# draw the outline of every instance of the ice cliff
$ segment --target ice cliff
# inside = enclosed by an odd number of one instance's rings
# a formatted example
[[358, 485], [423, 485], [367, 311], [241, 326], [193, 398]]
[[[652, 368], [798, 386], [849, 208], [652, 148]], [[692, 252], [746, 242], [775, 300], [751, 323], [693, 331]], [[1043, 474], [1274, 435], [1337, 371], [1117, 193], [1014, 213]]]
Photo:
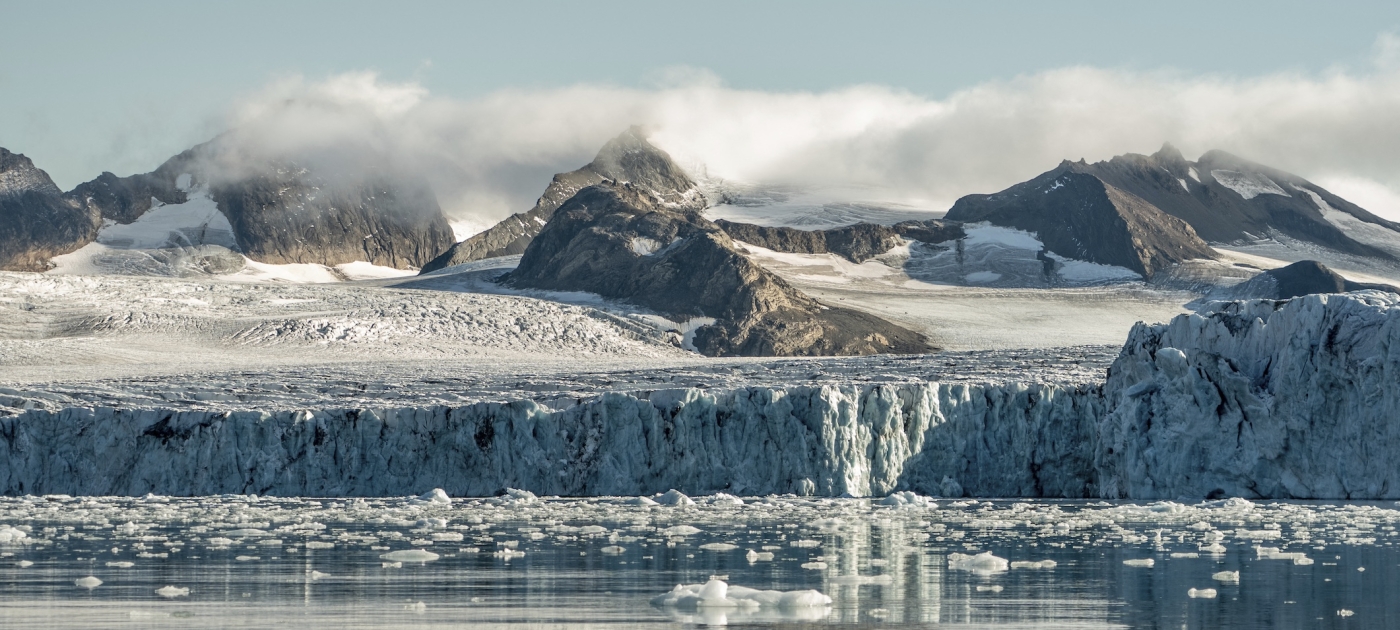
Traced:
[[1400, 468], [1394, 463], [1400, 452], [1400, 307], [1400, 295], [1370, 291], [1343, 295], [1312, 295], [1285, 301], [1263, 300], [1219, 303], [1207, 315], [1183, 315], [1164, 325], [1136, 325], [1109, 375], [1103, 395], [1110, 410], [1100, 427], [1097, 463], [1100, 489], [1105, 497], [1160, 498], [1227, 496], [1315, 499], [1400, 499]]
[[924, 383], [611, 393], [557, 410], [526, 401], [441, 407], [265, 412], [170, 411], [97, 408], [39, 409], [0, 419], [0, 493], [108, 495], [245, 493], [318, 496], [407, 495], [438, 486], [457, 496], [486, 496], [508, 487], [552, 495], [635, 495], [659, 492], [881, 496], [900, 490], [936, 496], [1166, 498], [1400, 499], [1400, 421], [1400, 295], [1373, 292], [1223, 303], [1165, 324], [1135, 326], [1103, 385]]
[[108, 495], [253, 493], [276, 495], [407, 495], [438, 486], [457, 496], [484, 496], [510, 486], [555, 495], [632, 495], [664, 491], [869, 496], [905, 489], [931, 495], [1030, 496], [1092, 496], [1092, 438], [1101, 409], [1099, 389], [1042, 385], [980, 386], [935, 383], [862, 387], [747, 388], [715, 393], [694, 389], [661, 391], [643, 395], [610, 394], [563, 410], [551, 410], [527, 401], [451, 407], [281, 412], [184, 412], [75, 408], [54, 412], [35, 410], [0, 420], [0, 493]]

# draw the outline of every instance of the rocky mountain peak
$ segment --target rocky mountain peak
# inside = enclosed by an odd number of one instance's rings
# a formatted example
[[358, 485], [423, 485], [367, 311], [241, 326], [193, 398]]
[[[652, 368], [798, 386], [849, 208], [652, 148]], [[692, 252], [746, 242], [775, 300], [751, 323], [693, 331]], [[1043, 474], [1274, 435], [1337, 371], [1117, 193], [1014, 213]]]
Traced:
[[60, 195], [61, 191], [45, 171], [36, 167], [30, 159], [22, 154], [14, 153], [0, 146], [0, 195], [18, 195], [28, 192], [33, 192], [49, 195]]
[[515, 214], [483, 232], [454, 245], [423, 267], [423, 274], [447, 267], [492, 257], [521, 254], [558, 208], [582, 189], [607, 181], [629, 184], [636, 193], [652, 196], [658, 203], [680, 209], [700, 210], [706, 206], [706, 200], [697, 185], [667, 153], [648, 142], [641, 127], [633, 126], [605, 144], [590, 163], [574, 171], [556, 174], [533, 208], [527, 212]]

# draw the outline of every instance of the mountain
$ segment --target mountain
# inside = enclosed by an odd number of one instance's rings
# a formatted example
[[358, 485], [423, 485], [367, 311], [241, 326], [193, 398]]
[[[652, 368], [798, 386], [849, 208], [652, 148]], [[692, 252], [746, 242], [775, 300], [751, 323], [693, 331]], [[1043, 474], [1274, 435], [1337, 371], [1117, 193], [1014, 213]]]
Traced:
[[1186, 260], [1215, 258], [1216, 254], [1185, 221], [1167, 214], [1147, 201], [1081, 169], [1075, 163], [1065, 162], [1056, 168], [1028, 181], [991, 195], [975, 194], [960, 198], [945, 216], [945, 220], [969, 223], [983, 222], [1035, 233], [1048, 251], [1064, 257], [1123, 267], [1148, 277], [1161, 269]]
[[719, 219], [714, 222], [733, 239], [779, 252], [809, 254], [834, 253], [858, 264], [889, 251], [903, 242], [900, 237], [931, 243], [940, 243], [960, 238], [965, 235], [960, 226], [937, 220], [907, 221], [890, 226], [868, 223], [862, 223], [824, 230], [805, 230], [789, 227], [768, 227]]
[[453, 241], [450, 227], [425, 180], [393, 170], [383, 158], [370, 154], [357, 156], [353, 168], [292, 159], [252, 159], [241, 155], [222, 137], [175, 156], [152, 172], [123, 178], [107, 173], [77, 187], [71, 194], [116, 224], [131, 224], [152, 208], [154, 203], [183, 204], [199, 196], [208, 196], [228, 221], [237, 249], [254, 261], [273, 264], [312, 263], [330, 266], [357, 261], [398, 268], [420, 267]]
[[1242, 283], [1211, 292], [1200, 303], [1223, 300], [1262, 299], [1284, 300], [1311, 294], [1332, 294], [1371, 289], [1396, 293], [1400, 293], [1400, 289], [1390, 285], [1354, 282], [1345, 278], [1320, 262], [1309, 260], [1304, 260], [1282, 267], [1265, 271]]
[[824, 305], [798, 291], [736, 250], [734, 242], [719, 226], [703, 217], [697, 209], [676, 206], [634, 184], [606, 182], [583, 189], [561, 206], [525, 250], [518, 267], [504, 278], [505, 283], [522, 288], [589, 292], [649, 308], [677, 322], [682, 330], [693, 327], [693, 348], [710, 356], [794, 356], [924, 352], [930, 349], [924, 336], [865, 313]]
[[93, 240], [101, 224], [100, 216], [63, 195], [45, 171], [36, 167], [28, 157], [0, 148], [0, 270], [19, 271], [42, 271], [48, 268], [51, 257], [72, 251]]
[[452, 246], [423, 267], [422, 272], [426, 273], [451, 266], [492, 257], [521, 254], [558, 208], [580, 190], [607, 180], [631, 183], [635, 188], [653, 194], [661, 203], [679, 208], [703, 209], [705, 200], [694, 181], [663, 151], [650, 144], [645, 138], [642, 129], [634, 126], [605, 144], [592, 162], [577, 170], [556, 175], [531, 210], [513, 215], [487, 230]]
[[1205, 241], [1224, 244], [1245, 243], [1280, 234], [1296, 240], [1321, 245], [1347, 254], [1394, 259], [1391, 254], [1354, 238], [1328, 218], [1343, 215], [1396, 232], [1400, 239], [1400, 224], [1383, 219], [1298, 176], [1249, 161], [1219, 150], [1208, 151], [1195, 162], [1189, 162], [1169, 143], [1152, 155], [1127, 154], [1093, 164], [1065, 162], [1060, 168], [1095, 176], [1108, 184], [1139, 197], [1164, 212], [1188, 222]]

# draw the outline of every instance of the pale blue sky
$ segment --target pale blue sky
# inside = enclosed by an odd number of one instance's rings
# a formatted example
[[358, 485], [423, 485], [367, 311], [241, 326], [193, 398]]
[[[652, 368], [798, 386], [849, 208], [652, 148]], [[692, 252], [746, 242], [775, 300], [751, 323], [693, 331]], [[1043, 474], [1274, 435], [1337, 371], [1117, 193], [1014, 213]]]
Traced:
[[66, 189], [107, 169], [122, 175], [151, 169], [167, 157], [220, 131], [229, 104], [280, 77], [300, 74], [312, 80], [348, 71], [374, 70], [389, 81], [416, 81], [435, 95], [467, 100], [506, 88], [548, 88], [580, 83], [648, 87], [663, 79], [668, 68], [686, 66], [711, 70], [730, 87], [775, 91], [823, 91], [856, 84], [881, 84], [936, 99], [977, 84], [1073, 65], [1241, 78], [1283, 72], [1317, 75], [1335, 67], [1361, 67], [1371, 63], [1378, 34], [1400, 31], [1400, 2], [1129, 2], [860, 2], [392, 2], [81, 2], [0, 0], [0, 146], [30, 155]]

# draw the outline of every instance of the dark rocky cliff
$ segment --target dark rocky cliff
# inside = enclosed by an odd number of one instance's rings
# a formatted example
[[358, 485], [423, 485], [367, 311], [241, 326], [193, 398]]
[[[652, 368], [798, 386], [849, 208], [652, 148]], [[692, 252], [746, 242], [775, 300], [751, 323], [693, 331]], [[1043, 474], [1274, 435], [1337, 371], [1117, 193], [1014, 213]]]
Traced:
[[1216, 254], [1186, 222], [1162, 211], [1146, 201], [1111, 185], [1094, 175], [1082, 172], [1075, 163], [1065, 162], [1052, 171], [992, 195], [969, 195], [959, 199], [945, 217], [949, 220], [967, 222], [983, 221], [1036, 233], [1046, 249], [1060, 256], [1128, 268], [1147, 277], [1172, 264], [1192, 259], [1214, 258]]
[[425, 273], [451, 266], [492, 257], [521, 254], [561, 205], [582, 189], [606, 180], [630, 183], [635, 189], [647, 192], [663, 204], [680, 208], [704, 209], [705, 201], [694, 181], [664, 152], [647, 142], [640, 128], [632, 127], [604, 145], [592, 162], [577, 170], [556, 175], [532, 209], [526, 212], [514, 214], [491, 228], [452, 246], [422, 268]]
[[680, 322], [698, 317], [713, 318], [716, 323], [698, 328], [693, 341], [696, 350], [711, 356], [794, 356], [924, 352], [930, 349], [924, 336], [863, 312], [822, 305], [737, 252], [732, 239], [716, 224], [702, 217], [698, 211], [669, 206], [634, 185], [605, 183], [582, 190], [562, 206], [527, 247], [519, 266], [504, 279], [516, 287], [589, 292], [643, 306]]
[[98, 214], [66, 197], [44, 171], [34, 166], [29, 158], [0, 147], [0, 270], [15, 271], [42, 271], [49, 268], [51, 257], [72, 252], [95, 239], [102, 220]]

